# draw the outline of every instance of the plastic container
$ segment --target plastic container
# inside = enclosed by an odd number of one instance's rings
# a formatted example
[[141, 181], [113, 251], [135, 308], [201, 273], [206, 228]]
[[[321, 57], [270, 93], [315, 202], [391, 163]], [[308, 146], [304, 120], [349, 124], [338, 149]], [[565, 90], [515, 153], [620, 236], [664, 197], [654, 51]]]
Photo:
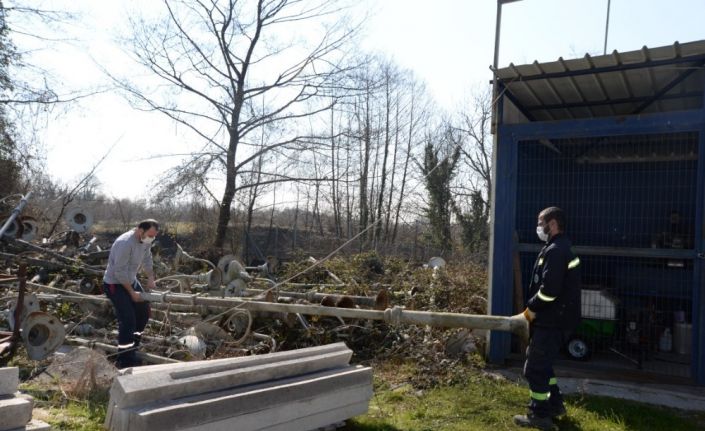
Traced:
[[682, 323], [676, 323], [674, 326], [673, 342], [673, 346], [676, 353], [684, 355], [690, 355], [692, 348], [692, 324]]
[[617, 301], [610, 295], [606, 292], [601, 290], [591, 290], [581, 289], [581, 317], [585, 318], [607, 320], [615, 320], [617, 316]]
[[666, 328], [663, 332], [659, 340], [659, 350], [663, 352], [670, 352], [672, 349], [673, 340], [670, 328]]

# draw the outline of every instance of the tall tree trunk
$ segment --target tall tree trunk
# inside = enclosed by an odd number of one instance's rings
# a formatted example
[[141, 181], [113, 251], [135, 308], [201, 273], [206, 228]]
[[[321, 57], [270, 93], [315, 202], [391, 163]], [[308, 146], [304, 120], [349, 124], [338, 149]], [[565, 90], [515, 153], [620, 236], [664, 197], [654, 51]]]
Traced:
[[413, 137], [414, 119], [414, 104], [415, 100], [413, 86], [412, 88], [412, 95], [410, 111], [409, 132], [407, 142], [407, 152], [404, 164], [400, 193], [399, 194], [399, 199], [397, 205], [394, 225], [392, 235], [391, 242], [394, 243], [397, 237], [399, 220], [402, 205], [404, 197], [404, 194], [406, 183]]
[[227, 227], [230, 221], [231, 215], [231, 207], [235, 193], [235, 183], [237, 172], [236, 173], [235, 162], [236, 152], [239, 140], [237, 129], [237, 124], [236, 115], [234, 112], [231, 124], [233, 127], [230, 132], [229, 142], [226, 159], [226, 184], [219, 210], [218, 224], [216, 231], [216, 237], [214, 243], [216, 249], [222, 250], [226, 239]]
[[368, 223], [369, 210], [367, 197], [368, 195], [367, 185], [369, 170], [369, 164], [371, 143], [370, 116], [370, 108], [369, 103], [370, 95], [369, 82], [368, 85], [365, 103], [364, 124], [362, 128], [363, 132], [363, 140], [361, 150], [362, 168], [360, 172], [360, 184], [359, 189], [360, 213], [359, 228], [362, 233], [361, 238], [364, 241], [367, 237], [367, 233], [363, 233], [367, 227]]
[[383, 226], [381, 222], [382, 220], [382, 213], [386, 183], [387, 170], [386, 169], [389, 151], [389, 146], [391, 138], [390, 133], [391, 100], [390, 77], [389, 70], [387, 70], [385, 74], [385, 126], [384, 149], [384, 153], [381, 168], [381, 176], [378, 199], [377, 206], [377, 223], [375, 237], [375, 245], [381, 240]]
[[293, 249], [295, 250], [297, 246], [297, 236], [299, 208], [299, 199], [300, 191], [298, 187], [297, 188], [297, 195], [295, 211], [293, 225]]
[[394, 191], [394, 183], [396, 170], [397, 156], [399, 140], [399, 126], [400, 104], [397, 92], [397, 98], [395, 114], [395, 136], [393, 157], [390, 184], [390, 189], [388, 195], [388, 200], [386, 208], [386, 215], [384, 233], [384, 238], [385, 242], [388, 242], [390, 237], [389, 232], [390, 227], [391, 209]]
[[337, 176], [338, 172], [336, 168], [338, 161], [336, 154], [337, 147], [336, 146], [334, 128], [334, 107], [331, 105], [331, 120], [330, 129], [331, 135], [331, 190], [334, 222], [334, 226], [336, 234], [336, 238], [340, 238], [341, 236], [340, 216], [339, 211], [337, 188]]
[[[346, 148], [346, 180], [345, 184], [346, 194], [346, 238], [351, 238], [353, 229], [352, 224], [352, 215], [354, 199], [354, 196], [350, 196], [352, 192], [354, 195], [354, 189], [355, 188], [351, 189], [350, 184], [350, 160], [351, 156], [350, 149], [350, 141], [348, 138]], [[352, 128], [348, 127], [348, 131]]]

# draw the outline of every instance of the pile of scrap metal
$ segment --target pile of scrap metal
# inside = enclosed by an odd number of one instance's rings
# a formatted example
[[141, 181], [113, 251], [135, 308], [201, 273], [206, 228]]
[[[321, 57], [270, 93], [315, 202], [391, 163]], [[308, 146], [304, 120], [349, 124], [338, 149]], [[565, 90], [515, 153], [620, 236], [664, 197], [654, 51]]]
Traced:
[[[376, 320], [387, 325], [404, 324], [500, 330], [527, 336], [526, 321], [506, 317], [407, 310], [398, 306], [390, 306], [390, 295], [383, 287], [373, 296], [358, 296], [326, 292], [317, 286], [275, 281], [276, 260], [271, 259], [258, 267], [245, 267], [232, 255], [223, 256], [216, 264], [190, 255], [177, 244], [174, 258], [169, 260], [154, 256], [158, 290], [141, 294], [152, 307], [150, 322], [143, 335], [140, 356], [144, 362], [158, 363], [274, 352], [285, 342], [289, 343], [285, 348], [303, 347], [290, 339], [291, 333], [309, 334], [322, 331], [335, 334], [325, 342], [346, 340], [348, 328], [371, 327]], [[25, 196], [8, 218], [0, 233], [0, 259], [4, 264], [0, 271], [0, 331], [5, 324], [10, 331], [0, 332], [0, 365], [14, 355], [19, 344], [23, 343], [30, 358], [36, 360], [45, 358], [63, 343], [102, 349], [110, 355], [117, 350], [114, 346], [116, 335], [112, 305], [102, 292], [101, 281], [109, 247], [88, 234], [93, 220], [91, 213], [78, 208], [68, 211], [66, 221], [69, 229], [63, 237], [72, 239], [72, 247], [61, 241], [36, 241], [24, 236], [29, 230], [37, 237], [35, 225], [19, 226], [25, 221], [19, 216], [29, 196]], [[176, 271], [187, 264], [201, 268], [200, 273], [187, 274]], [[329, 274], [337, 287], [343, 284], [334, 274]], [[311, 257], [311, 265], [319, 264]], [[432, 265], [435, 274], [439, 265]]]

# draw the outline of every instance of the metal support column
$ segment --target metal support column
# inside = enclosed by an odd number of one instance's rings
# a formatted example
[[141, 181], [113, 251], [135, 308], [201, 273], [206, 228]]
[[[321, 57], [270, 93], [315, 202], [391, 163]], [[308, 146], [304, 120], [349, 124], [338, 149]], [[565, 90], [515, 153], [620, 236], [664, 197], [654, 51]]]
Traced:
[[[496, 137], [499, 141], [495, 148], [495, 168], [492, 223], [493, 229], [490, 252], [489, 297], [489, 314], [501, 316], [511, 315], [513, 311], [512, 300], [513, 285], [512, 256], [512, 235], [514, 231], [516, 200], [517, 143], [511, 134], [504, 132], [504, 127], [500, 120], [497, 125], [497, 133]], [[510, 351], [511, 337], [507, 334], [492, 332], [489, 339], [489, 362], [502, 363]], [[497, 110], [501, 113], [501, 103]]]

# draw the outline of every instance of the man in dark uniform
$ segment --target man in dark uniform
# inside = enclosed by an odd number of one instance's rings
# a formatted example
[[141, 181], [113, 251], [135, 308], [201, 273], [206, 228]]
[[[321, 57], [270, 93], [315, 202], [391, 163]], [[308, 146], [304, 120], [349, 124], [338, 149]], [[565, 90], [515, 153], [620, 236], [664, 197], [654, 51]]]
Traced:
[[540, 252], [534, 265], [529, 292], [530, 298], [523, 314], [530, 324], [531, 336], [524, 368], [524, 375], [529, 384], [530, 392], [529, 410], [527, 414], [514, 416], [514, 421], [517, 425], [542, 429], [553, 429], [552, 419], [564, 415], [566, 411], [553, 369], [553, 365], [567, 336], [573, 332], [579, 322], [581, 309], [580, 261], [571, 250], [571, 242], [564, 232], [566, 223], [564, 212], [558, 207], [548, 207], [538, 214], [537, 236], [547, 243]]

